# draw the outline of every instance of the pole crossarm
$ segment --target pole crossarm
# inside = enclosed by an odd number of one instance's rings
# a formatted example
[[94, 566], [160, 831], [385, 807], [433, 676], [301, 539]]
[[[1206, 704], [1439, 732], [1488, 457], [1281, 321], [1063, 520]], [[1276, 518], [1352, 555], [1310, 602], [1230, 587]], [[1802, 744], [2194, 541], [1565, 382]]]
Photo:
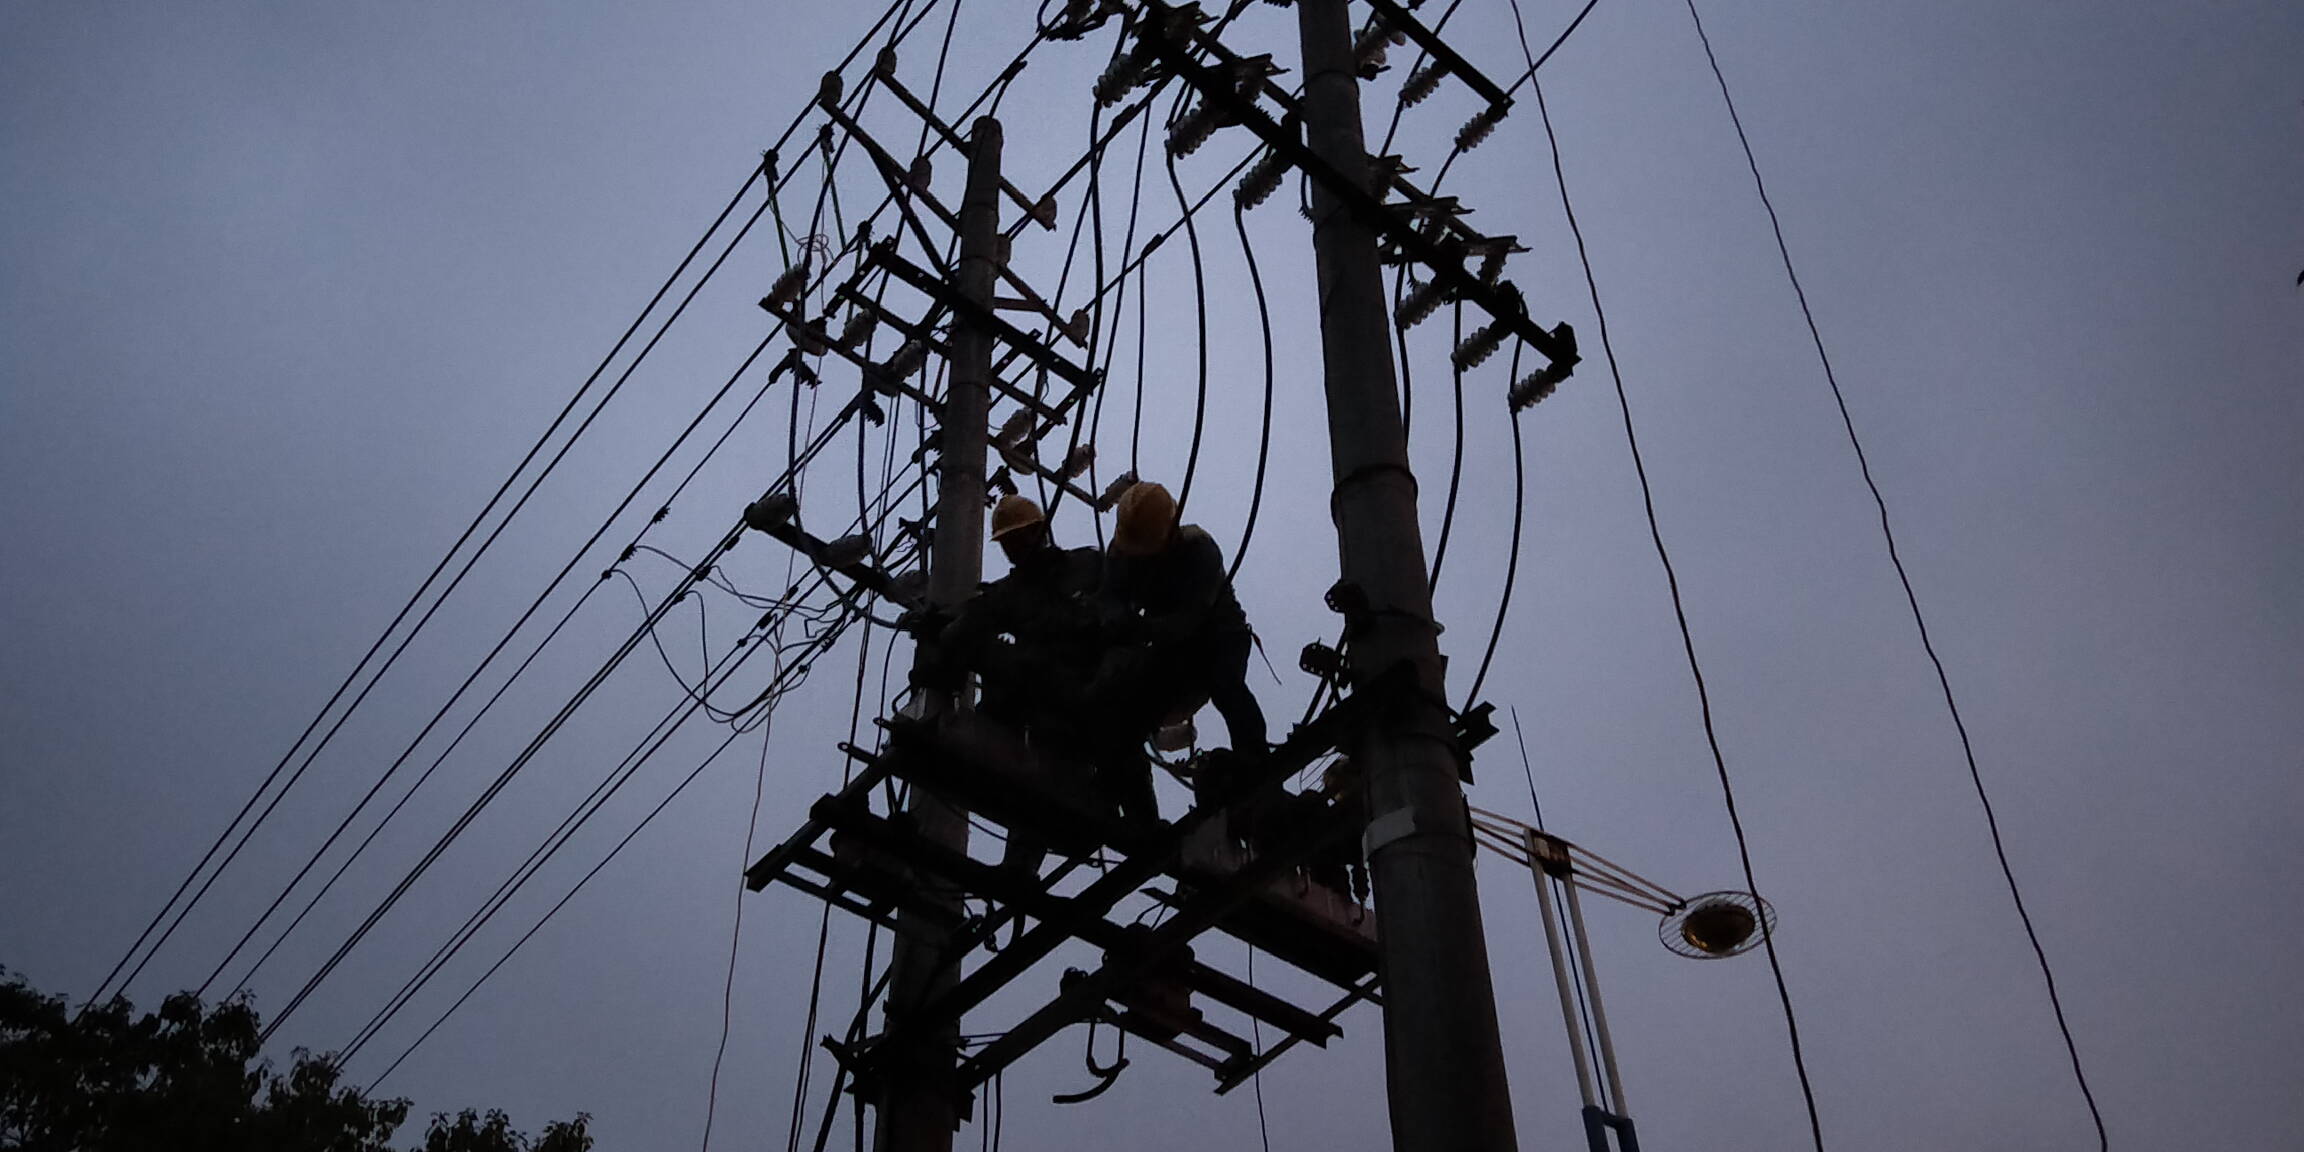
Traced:
[[[902, 83], [896, 75], [897, 58], [894, 48], [882, 50], [875, 62], [874, 72], [883, 88], [892, 94], [948, 144], [965, 157], [971, 151], [968, 142]], [[1049, 231], [1057, 228], [1056, 206], [1052, 192], [1037, 201], [1028, 198], [1010, 181], [1003, 176], [998, 184], [1003, 194], [1023, 212], [1025, 218]]]
[[[1226, 108], [1234, 122], [1249, 128], [1277, 155], [1318, 182], [1385, 241], [1409, 259], [1430, 269], [1439, 287], [1459, 299], [1474, 303], [1505, 329], [1562, 369], [1579, 359], [1572, 343], [1535, 323], [1528, 315], [1524, 298], [1510, 281], [1489, 282], [1467, 270], [1461, 258], [1356, 180], [1350, 179], [1283, 127], [1249, 97], [1242, 96], [1232, 79], [1196, 60], [1185, 42], [1169, 35], [1160, 19], [1142, 21], [1141, 35], [1160, 60], [1213, 104]], [[1157, 0], [1147, 0], [1147, 7], [1156, 12], [1169, 9]]]
[[[1100, 375], [1065, 358], [1046, 343], [998, 315], [992, 306], [965, 298], [943, 281], [898, 254], [893, 246], [884, 242], [874, 247], [868, 259], [952, 311], [955, 316], [988, 328], [996, 337], [1071, 385], [1075, 396], [1084, 395], [1096, 387]], [[1062, 420], [1060, 411], [1008, 386], [1000, 385], [1005, 393], [1047, 420]]]
[[1509, 107], [1514, 100], [1507, 92], [1475, 68], [1437, 33], [1420, 22], [1406, 9], [1393, 0], [1366, 0], [1387, 26], [1404, 34], [1435, 60], [1449, 74], [1455, 75], [1493, 107]]
[[1184, 901], [1173, 917], [1111, 957], [1097, 971], [1073, 983], [1057, 997], [962, 1064], [957, 1078], [964, 1089], [978, 1086], [1067, 1025], [1083, 1019], [1130, 983], [1149, 975], [1201, 933], [1215, 926], [1225, 915], [1249, 901], [1264, 884], [1285, 874], [1303, 859], [1351, 831], [1341, 820], [1301, 831], [1279, 850], [1261, 855], [1220, 888], [1200, 893]]

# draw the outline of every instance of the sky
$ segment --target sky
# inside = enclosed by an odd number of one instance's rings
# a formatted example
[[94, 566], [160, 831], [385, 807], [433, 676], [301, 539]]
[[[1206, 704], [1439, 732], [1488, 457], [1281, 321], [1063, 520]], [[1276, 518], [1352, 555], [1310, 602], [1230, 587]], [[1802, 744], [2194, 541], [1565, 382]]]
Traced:
[[[861, 5], [17, 4], [0, 14], [0, 964], [46, 990], [90, 994], [873, 17]], [[2292, 5], [1754, 3], [1705, 11], [1970, 737], [2113, 1145], [2294, 1148], [2304, 1130], [2304, 1018], [2293, 991], [2304, 848], [2304, 10]], [[1826, 1139], [1833, 1148], [2089, 1148], [2092, 1132], [1959, 746], [1688, 11], [1677, 0], [1603, 0], [1541, 74], [1760, 888], [1781, 916], [1776, 936]], [[371, 1079], [694, 767], [674, 801], [382, 1085], [419, 1113], [501, 1107], [523, 1128], [583, 1110], [605, 1150], [701, 1144], [716, 1051], [712, 1146], [770, 1143], [788, 1132], [807, 1023], [818, 906], [789, 889], [738, 896], [740, 869], [839, 782], [858, 647], [836, 648], [762, 733], [694, 722], [349, 1069]], [[1502, 713], [1517, 710], [1547, 826], [1684, 894], [1743, 880], [1535, 101], [1524, 94], [1492, 139], [1451, 166], [1475, 228], [1520, 236], [1509, 274], [1544, 324], [1566, 320], [1586, 358], [1556, 396], [1517, 418], [1526, 452], [1521, 564], [1494, 669], [1481, 691]], [[199, 983], [770, 326], [753, 303], [786, 266], [768, 223], [735, 252], [130, 988], [140, 1004]], [[335, 1050], [681, 695], [758, 611], [710, 591], [667, 618], [283, 1027], [273, 1049]], [[1766, 1150], [1807, 1138], [1784, 1022], [1765, 961], [1670, 956], [1642, 912], [1586, 906], [1630, 1110], [1647, 1145]], [[1286, 191], [1247, 218], [1276, 340], [1269, 473], [1238, 591], [1278, 669], [1252, 668], [1268, 713], [1292, 720], [1311, 691], [1291, 656], [1334, 625], [1319, 594], [1334, 578], [1308, 236]], [[599, 582], [566, 629], [247, 985], [269, 1017], [642, 618], [622, 578]], [[1005, 1077], [1001, 1139], [1013, 1148], [1259, 1147], [1257, 1100], [1213, 1095], [1204, 1070], [1148, 1049], [1100, 1100], [1052, 1105], [1087, 1084], [1075, 1028]], [[1262, 437], [1263, 346], [1240, 240], [1222, 198], [1198, 218], [1209, 369], [1189, 516], [1237, 554]], [[1181, 478], [1201, 397], [1201, 340], [1187, 238], [1152, 260], [1142, 371], [1131, 313], [1095, 436], [1102, 474]], [[1467, 694], [1502, 590], [1515, 503], [1504, 355], [1466, 374], [1460, 490], [1436, 603], [1453, 693]], [[617, 565], [660, 595], [784, 466], [793, 395], [787, 380], [650, 528], [676, 475], [647, 486], [512, 651], [522, 654], [645, 526], [656, 554]], [[1495, 857], [1478, 864], [1521, 1144], [1576, 1147], [1577, 1097], [1527, 876]], [[1262, 1078], [1262, 1108], [1275, 1149], [1382, 1143], [1380, 1016], [1351, 1011], [1343, 1041], [1286, 1055]], [[1087, 93], [1111, 33], [1039, 50], [1002, 102], [1007, 164], [1019, 187], [1044, 188], [1085, 147]], [[1410, 332], [1414, 459], [1427, 549], [1436, 546], [1455, 452], [1447, 312]], [[975, 0], [960, 12], [940, 108], [978, 92], [1031, 34], [1030, 6]], [[1473, 99], [1453, 85], [1406, 111], [1398, 148], [1428, 181]], [[1521, 69], [1509, 9], [1470, 0], [1447, 27], [1491, 76]], [[838, 1030], [854, 1007], [866, 933], [832, 920], [817, 1033]], [[1521, 819], [1534, 815], [1510, 732], [1479, 751], [1471, 802]], [[791, 578], [787, 555], [758, 536], [722, 569], [747, 592], [774, 594]], [[854, 513], [853, 432], [811, 474], [825, 523]], [[995, 1032], [1051, 994], [1067, 952], [969, 1018]], [[1245, 50], [1294, 59], [1293, 20], [1262, 5], [1225, 34]], [[1207, 189], [1249, 146], [1239, 128], [1178, 164], [1184, 188]], [[1027, 230], [1014, 265], [1052, 291], [1070, 233]], [[925, 91], [944, 24], [941, 6], [899, 51], [902, 76]], [[1107, 251], [1117, 254], [1133, 136], [1106, 161]], [[1143, 229], [1177, 217], [1157, 142], [1143, 183]], [[856, 385], [830, 365], [801, 419], [827, 418]], [[837, 179], [850, 218], [879, 189], [852, 158]], [[715, 437], [766, 375], [755, 365], [701, 434]], [[868, 127], [909, 147], [917, 123], [871, 103]], [[1522, 3], [1539, 49], [1573, 6]], [[1368, 86], [1367, 118], [1380, 131], [1403, 69]], [[445, 735], [434, 732], [382, 796], [396, 800]], [[1084, 511], [1058, 510], [1068, 544], [1094, 542]], [[1245, 949], [1223, 937], [1201, 958], [1240, 971]], [[1316, 990], [1267, 963], [1257, 975], [1284, 995]], [[820, 1059], [805, 1108], [812, 1124], [830, 1071]]]

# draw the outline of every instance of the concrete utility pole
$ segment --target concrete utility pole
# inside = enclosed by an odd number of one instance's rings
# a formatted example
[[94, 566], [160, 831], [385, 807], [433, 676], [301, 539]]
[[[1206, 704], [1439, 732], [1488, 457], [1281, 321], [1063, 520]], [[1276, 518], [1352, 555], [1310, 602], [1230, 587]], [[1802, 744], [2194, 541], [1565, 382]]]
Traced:
[[[1402, 1152], [1505, 1152], [1516, 1144], [1473, 864], [1473, 844], [1459, 782], [1416, 504], [1392, 360], [1391, 331], [1374, 230], [1315, 180], [1311, 195], [1334, 489], [1332, 501], [1343, 579], [1358, 586], [1370, 610], [1350, 634], [1355, 689], [1403, 662], [1415, 670], [1414, 689], [1357, 741], [1351, 754], [1367, 775], [1372, 820], [1367, 835], [1381, 947], [1387, 1082], [1394, 1147]], [[1297, 0], [1304, 75], [1303, 118], [1308, 149], [1348, 177], [1366, 184], [1368, 171], [1346, 0]]]
[[[939, 494], [929, 569], [928, 599], [935, 608], [950, 612], [974, 594], [982, 578], [989, 393], [993, 334], [961, 313], [953, 321], [947, 390], [939, 421]], [[956, 1020], [943, 1033], [891, 1055], [876, 1104], [875, 1152], [951, 1152], [958, 1114], [955, 1064], [959, 1026]], [[957, 291], [990, 310], [1001, 241], [998, 222], [1002, 131], [998, 121], [984, 116], [973, 125], [969, 146], [969, 166], [960, 216], [961, 243], [955, 273]], [[903, 913], [894, 947], [888, 1007], [889, 1026], [900, 1024], [906, 1012], [951, 987], [957, 977], [956, 967], [943, 964], [947, 934], [940, 926]], [[906, 810], [922, 838], [938, 846], [965, 853], [969, 831], [966, 813], [915, 787]], [[964, 688], [953, 694], [923, 694], [924, 720], [967, 705]], [[957, 895], [932, 891], [928, 895], [958, 912]]]

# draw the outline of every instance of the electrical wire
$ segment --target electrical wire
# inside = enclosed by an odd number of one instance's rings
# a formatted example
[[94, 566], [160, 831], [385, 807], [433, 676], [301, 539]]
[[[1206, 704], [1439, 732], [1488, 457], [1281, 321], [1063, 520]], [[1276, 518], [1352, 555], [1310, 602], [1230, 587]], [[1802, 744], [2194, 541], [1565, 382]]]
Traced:
[[[331, 694], [321, 709], [207, 850], [122, 957], [90, 996], [90, 1004], [100, 1000], [106, 989], [147, 941], [155, 929], [204, 870], [241, 822], [245, 819], [295, 757], [298, 751], [326, 719], [329, 713], [389, 640], [393, 633], [421, 601], [458, 553], [501, 502], [503, 498], [569, 416], [650, 315], [743, 198], [759, 175], [756, 169], [747, 178], [638, 314], [551, 422], [454, 542], [417, 589], [402, 606], [354, 668]], [[123, 992], [164, 944], [191, 909], [213, 884], [215, 876], [211, 875], [209, 879], [152, 943], [144, 958], [121, 984], [119, 992]], [[217, 866], [215, 875], [219, 874], [231, 863], [254, 830], [279, 802], [277, 796]], [[431, 617], [427, 612], [400, 646], [370, 680], [370, 686], [383, 675], [398, 654]], [[341, 726], [341, 717], [304, 760], [306, 766]], [[495, 537], [493, 533], [472, 556], [471, 561], [475, 563]], [[281, 790], [283, 796], [301, 775], [304, 768], [300, 767]], [[366, 694], [365, 688], [344, 712], [347, 717]], [[454, 586], [453, 580], [448, 590], [441, 593], [443, 601]]]
[[[628, 781], [647, 754], [650, 745], [668, 725], [676, 725], [684, 713], [677, 705], [640, 742], [545, 840], [497, 890], [401, 989], [363, 1028], [351, 1043], [340, 1049], [340, 1059], [349, 1059], [477, 934], [606, 801]], [[795, 686], [805, 669], [793, 673], [794, 679], [786, 682], [787, 666], [782, 663], [776, 639], [790, 612], [763, 619], [753, 632], [768, 632], [769, 643], [731, 651], [729, 658], [740, 660], [762, 646], [778, 651], [777, 683], [761, 696], [761, 702], [770, 702]], [[829, 577], [819, 569], [806, 590], [794, 589], [795, 598], [802, 598], [829, 584]], [[803, 654], [823, 638], [818, 632], [801, 645]], [[846, 620], [834, 620], [832, 630], [836, 632]]]
[[[1697, 695], [1703, 728], [1737, 846], [1747, 890], [1759, 899], [1749, 848], [1713, 720], [1711, 706], [1671, 557], [1662, 537], [1622, 375], [1613, 351], [1603, 304], [1568, 191], [1557, 142], [1540, 82], [1532, 82], [1563, 204], [1595, 312], [1602, 348], [1613, 380], [1653, 546], [1664, 573], [1684, 651]], [[1818, 1152], [1824, 1149], [1820, 1121], [1798, 1031], [1796, 1016], [1774, 943], [1772, 929], [1762, 917], [1761, 938], [1782, 1008], [1794, 1063], [1806, 1109], [1812, 1140]], [[1511, 0], [1517, 16], [1517, 0]]]
[[[756, 167], [749, 171], [744, 182], [703, 235], [685, 256], [491, 498], [324, 705], [305, 731], [290, 747], [279, 762], [140, 934], [137, 939], [90, 997], [89, 1004], [101, 999], [106, 988], [142, 947], [162, 920], [168, 917], [168, 913], [214, 857], [225, 841], [231, 838], [233, 831], [262, 798], [296, 752], [327, 717], [329, 711], [355, 681], [378, 650], [389, 640], [394, 629], [423, 598], [426, 591], [454, 558], [457, 552], [484, 521], [532, 460], [566, 419], [636, 331], [637, 331], [663, 297], [686, 270], [695, 257], [709, 241], [750, 188], [754, 180], [764, 175], [764, 168]], [[280, 797], [276, 796], [217, 867], [216, 871], [153, 942], [143, 961], [140, 961], [121, 985], [123, 991], [145, 967], [183, 920], [194, 904], [206, 893], [218, 875], [229, 865], [258, 825], [260, 825], [277, 805]], [[901, 4], [909, 0], [899, 0], [899, 3], [892, 3], [833, 69], [843, 72], [895, 13]], [[814, 104], [804, 105], [771, 146], [770, 153], [782, 148], [812, 109]], [[420, 631], [432, 612], [427, 612], [384, 665], [378, 668], [368, 687], [372, 688], [417, 632]], [[468, 561], [463, 571], [467, 572], [502, 530], [502, 524], [480, 547]], [[305, 767], [308, 767], [313, 757], [318, 754], [318, 745], [307, 756], [304, 763], [281, 790], [282, 797], [298, 778], [300, 778]], [[582, 433], [582, 427], [572, 436], [569, 444], [544, 468], [547, 475]], [[441, 603], [452, 593], [461, 580], [462, 572], [441, 592]], [[346, 710], [345, 718], [366, 698], [367, 689], [363, 690]], [[323, 746], [343, 724], [342, 716], [321, 740]], [[904, 30], [891, 42], [891, 48], [909, 33], [909, 29]], [[703, 279], [709, 280], [719, 263], [705, 273]], [[531, 493], [535, 485], [542, 483], [542, 473], [531, 483]], [[516, 505], [511, 513], [507, 513], [506, 523], [520, 508]], [[645, 349], [636, 357], [633, 366], [647, 354]], [[768, 194], [771, 203], [774, 197], [774, 186], [772, 184]], [[701, 280], [690, 296], [692, 298], [695, 290], [701, 290]], [[630, 375], [631, 367], [626, 368], [626, 376]], [[435, 603], [434, 612], [440, 602]], [[211, 976], [211, 984], [216, 977]]]
[[[748, 733], [749, 729], [737, 727], [694, 769], [675, 786], [672, 791], [643, 817], [638, 825], [625, 834], [601, 861], [596, 864], [532, 926], [444, 1012], [380, 1074], [369, 1085], [366, 1091], [370, 1094], [403, 1062], [450, 1018], [546, 924], [645, 828], [738, 738]], [[694, 714], [697, 708], [691, 703], [682, 707], [670, 725], [660, 725], [661, 735], [654, 735], [653, 742], [643, 741], [644, 749], [630, 759], [630, 765], [612, 787], [585, 811], [527, 874], [532, 877], [544, 861], [570, 840], [578, 829], [605, 806], [607, 800], [639, 771], [674, 735], [685, 718]], [[397, 1011], [408, 1003], [408, 998], [403, 1000], [364, 1030], [364, 1034], [338, 1056], [339, 1062], [349, 1060], [368, 1040], [373, 1038]], [[837, 626], [809, 643], [809, 647], [820, 650], [828, 647], [842, 634], [843, 626]], [[740, 649], [726, 670], [731, 674], [760, 646], [754, 645]], [[435, 973], [474, 936], [466, 934], [435, 968]], [[806, 666], [806, 661], [799, 661], [780, 671], [779, 676], [796, 678], [801, 674], [796, 670]], [[763, 695], [767, 702], [764, 711], [772, 715], [773, 705], [781, 697], [773, 690]]]
[[[1522, 545], [1526, 497], [1526, 472], [1520, 412], [1508, 412], [1512, 436], [1514, 473], [1514, 501], [1506, 571], [1494, 621], [1480, 662], [1466, 697], [1465, 709], [1469, 710], [1476, 703], [1497, 651], [1515, 589]], [[1523, 344], [1516, 340], [1506, 379], [1511, 382], [1519, 379], [1519, 366]]]
[[1226, 576], [1228, 583], [1236, 576], [1245, 560], [1258, 520], [1266, 480], [1272, 442], [1275, 383], [1273, 343], [1269, 304], [1245, 221], [1245, 209], [1236, 201], [1234, 207], [1234, 219], [1256, 304], [1261, 340], [1263, 379], [1263, 397], [1257, 462], [1246, 520]]
[[[1163, 148], [1164, 167], [1183, 219], [1193, 276], [1196, 366], [1196, 394], [1192, 432], [1185, 468], [1176, 498], [1177, 514], [1180, 518], [1187, 507], [1203, 443], [1209, 385], [1207, 324], [1208, 320], [1204, 262], [1197, 231], [1176, 166], [1174, 152]], [[1171, 112], [1171, 127], [1187, 105], [1186, 92], [1180, 92]], [[1143, 387], [1140, 339], [1138, 388], [1140, 398]]]
[[2043, 979], [2059, 1033], [2093, 1125], [2100, 1150], [2109, 1148], [2105, 1122], [2083, 1067], [2050, 964], [2009, 861], [1994, 809], [1943, 661], [1935, 647], [1909, 574], [1901, 558], [1885, 499], [1874, 476], [1815, 317], [1791, 257], [1779, 215], [1769, 196], [1753, 149], [1714, 50], [1693, 0], [1684, 0], [1752, 176], [1757, 195], [1767, 215], [1786, 276], [1793, 291], [1865, 485], [1874, 504], [1887, 554], [1897, 577], [1922, 646], [1932, 668], [1959, 741], [1973, 788], [1984, 814], [1996, 861]]
[[527, 932], [381, 1073], [368, 1086], [363, 1094], [373, 1095], [377, 1087], [444, 1024], [546, 924], [670, 804], [744, 732], [735, 730], [701, 763], [679, 782], [669, 794], [645, 815], [637, 826], [620, 839], [604, 858], [584, 875], [570, 891], [557, 902]]
[[[733, 986], [740, 953], [745, 887], [739, 882], [734, 903], [729, 959], [724, 987], [720, 1030], [709, 1080], [704, 1128], [700, 1143], [700, 1152], [708, 1152], [710, 1137], [716, 1113], [717, 1090], [732, 1026]], [[745, 841], [738, 868], [748, 865], [753, 857], [754, 839], [764, 792], [769, 748], [773, 737], [772, 725], [762, 725], [761, 751], [754, 795], [746, 828]]]
[[[1428, 576], [1428, 595], [1437, 589], [1451, 536], [1460, 492], [1464, 457], [1464, 368], [1452, 351], [1450, 359], [1454, 404], [1454, 419], [1449, 482], [1440, 529]], [[1452, 349], [1461, 345], [1463, 337], [1463, 304], [1459, 301], [1453, 307]]]

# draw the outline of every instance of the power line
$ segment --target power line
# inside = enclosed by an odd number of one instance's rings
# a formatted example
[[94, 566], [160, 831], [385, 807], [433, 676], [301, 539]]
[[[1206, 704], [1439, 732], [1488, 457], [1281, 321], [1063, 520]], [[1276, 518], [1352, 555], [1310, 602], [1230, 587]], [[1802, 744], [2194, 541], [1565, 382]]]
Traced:
[[1273, 342], [1269, 305], [1252, 245], [1245, 224], [1245, 208], [1236, 200], [1234, 206], [1234, 219], [1256, 303], [1261, 341], [1263, 380], [1263, 398], [1256, 471], [1252, 485], [1248, 513], [1227, 576], [1228, 581], [1235, 577], [1244, 561], [1257, 523], [1264, 491], [1272, 441], [1272, 428], [1275, 381]]
[[[341, 1051], [339, 1060], [348, 1060], [395, 1015], [459, 952], [632, 776], [651, 751], [650, 744], [667, 725], [676, 725], [686, 717], [680, 706], [675, 706], [571, 813], [529, 857], [465, 923], [386, 1004]], [[782, 654], [775, 638], [795, 611], [787, 610], [764, 618], [752, 633], [769, 632], [768, 644], [737, 648], [721, 659], [740, 662], [762, 646]], [[754, 706], [771, 702], [799, 684], [783, 681], [787, 668], [780, 663], [775, 680]], [[827, 571], [818, 568], [808, 589], [794, 589], [794, 600], [802, 600], [830, 583]], [[823, 640], [822, 634], [813, 634], [800, 647], [804, 653]], [[831, 631], [836, 634], [849, 618], [846, 614], [832, 624]], [[834, 430], [829, 428], [818, 442], [828, 439]]]
[[539, 931], [667, 807], [743, 732], [735, 730], [711, 755], [694, 769], [595, 865], [504, 954], [373, 1081], [368, 1086], [364, 1094], [372, 1094], [379, 1085], [443, 1025], [459, 1009]]
[[[1525, 515], [1526, 487], [1524, 445], [1519, 411], [1507, 413], [1512, 435], [1514, 474], [1514, 500], [1506, 571], [1493, 625], [1481, 659], [1466, 698], [1466, 709], [1476, 703], [1497, 651], [1515, 589], [1520, 557]], [[1518, 381], [1518, 367], [1524, 345], [1516, 340], [1506, 377], [1508, 381]]]
[[[356, 665], [354, 669], [331, 695], [307, 727], [141, 932], [129, 949], [114, 966], [90, 998], [90, 1004], [102, 998], [104, 991], [142, 948], [163, 919], [167, 919], [170, 910], [200, 875], [226, 841], [232, 837], [233, 831], [256, 805], [295, 757], [297, 751], [326, 718], [329, 712], [359, 678], [362, 671], [384, 645], [411, 610], [421, 601], [440, 573], [447, 567], [464, 544], [486, 519], [535, 456], [563, 423], [750, 188], [753, 181], [764, 175], [760, 167], [748, 172], [744, 182], [715, 219], [713, 223], [685, 256], [482, 509], [474, 518], [414, 594], [412, 595]], [[120, 986], [123, 992], [187, 916], [193, 903], [195, 905], [213, 883], [215, 879], [228, 866], [257, 826], [276, 807], [280, 797], [277, 796], [257, 817], [216, 870], [156, 940], [152, 940], [150, 949]], [[909, 0], [895, 0], [859, 39], [835, 67], [835, 71], [844, 71], [852, 63], [870, 41], [902, 7], [908, 7]], [[770, 150], [771, 153], [781, 148], [806, 118], [814, 104], [805, 105], [786, 127]], [[394, 654], [379, 668], [368, 684], [371, 689], [430, 616], [429, 611], [404, 640]], [[304, 767], [308, 767], [313, 756], [317, 756], [318, 746], [306, 757], [305, 765], [298, 768], [296, 774], [281, 788], [282, 797], [302, 774]], [[496, 537], [492, 534], [466, 564], [465, 572], [478, 558]], [[910, 33], [911, 27], [900, 30], [890, 43], [891, 49]], [[345, 717], [367, 696], [365, 688], [345, 712]], [[443, 602], [461, 578], [461, 574], [440, 594]], [[342, 716], [334, 727], [322, 738], [322, 745], [342, 726]], [[548, 474], [558, 458], [546, 466]], [[770, 198], [773, 200], [774, 189], [770, 189]], [[929, 8], [933, 8], [935, 0], [931, 0]], [[542, 474], [534, 483], [541, 483]], [[581, 428], [574, 436], [581, 436]], [[513, 513], [507, 513], [507, 522]], [[645, 358], [645, 350], [639, 356]], [[710, 271], [704, 278], [709, 279]], [[573, 445], [573, 435], [569, 446]]]
[[[724, 985], [720, 1031], [710, 1074], [704, 1128], [700, 1143], [700, 1152], [707, 1152], [716, 1111], [717, 1091], [732, 1024], [733, 987], [740, 950], [745, 888], [740, 882], [737, 886], [726, 979]], [[751, 861], [760, 808], [764, 794], [768, 755], [773, 733], [773, 726], [764, 724], [758, 771], [739, 868]]]
[[[1613, 380], [1654, 550], [1664, 571], [1678, 629], [1699, 702], [1702, 726], [1722, 791], [1748, 892], [1759, 898], [1749, 848], [1714, 725], [1709, 697], [1697, 655], [1673, 564], [1661, 534], [1621, 372], [1614, 354], [1605, 313], [1586, 247], [1568, 192], [1557, 143], [1540, 82], [1532, 84], [1547, 137], [1566, 218], [1574, 237], [1595, 314], [1603, 350]], [[1782, 1006], [1795, 1067], [1807, 1112], [1812, 1139], [1818, 1152], [1823, 1152], [1824, 1145], [1812, 1087], [1807, 1072], [1794, 1010], [1774, 944], [1772, 930], [1763, 916], [1761, 927], [1762, 941]]]
[[[150, 938], [153, 932], [222, 848], [240, 822], [245, 819], [295, 757], [296, 753], [320, 726], [337, 703], [358, 679], [369, 663], [388, 641], [400, 624], [423, 598], [464, 545], [479, 528], [543, 447], [566, 420], [600, 376], [646, 319], [733, 210], [760, 174], [754, 169], [714, 220], [594, 369], [522, 458], [419, 586], [394, 616], [353, 669], [331, 694], [320, 710], [250, 797], [142, 931], [131, 946], [90, 996], [91, 1003], [101, 999], [105, 990]], [[165, 943], [183, 917], [181, 912], [156, 941], [152, 940], [150, 950], [118, 991], [125, 992], [127, 986]], [[217, 869], [218, 874], [231, 859], [230, 854]], [[239, 848], [236, 844], [232, 854], [236, 854]], [[190, 907], [189, 902], [184, 908], [187, 913]], [[195, 895], [192, 901], [196, 903], [199, 897]], [[381, 678], [381, 668], [376, 675]]]
[[2084, 1070], [2050, 964], [2009, 861], [1993, 807], [1943, 661], [1934, 646], [1923, 611], [1897, 545], [1885, 499], [1875, 479], [1816, 320], [1798, 276], [1777, 211], [1770, 198], [1737, 107], [1693, 0], [1684, 0], [1750, 171], [1758, 197], [1770, 221], [1772, 234], [1869, 495], [1875, 505], [1882, 537], [1925, 653], [1934, 672], [1986, 822], [1997, 863], [2042, 976], [2059, 1032], [2102, 1150], [2109, 1146], [2103, 1117]]

